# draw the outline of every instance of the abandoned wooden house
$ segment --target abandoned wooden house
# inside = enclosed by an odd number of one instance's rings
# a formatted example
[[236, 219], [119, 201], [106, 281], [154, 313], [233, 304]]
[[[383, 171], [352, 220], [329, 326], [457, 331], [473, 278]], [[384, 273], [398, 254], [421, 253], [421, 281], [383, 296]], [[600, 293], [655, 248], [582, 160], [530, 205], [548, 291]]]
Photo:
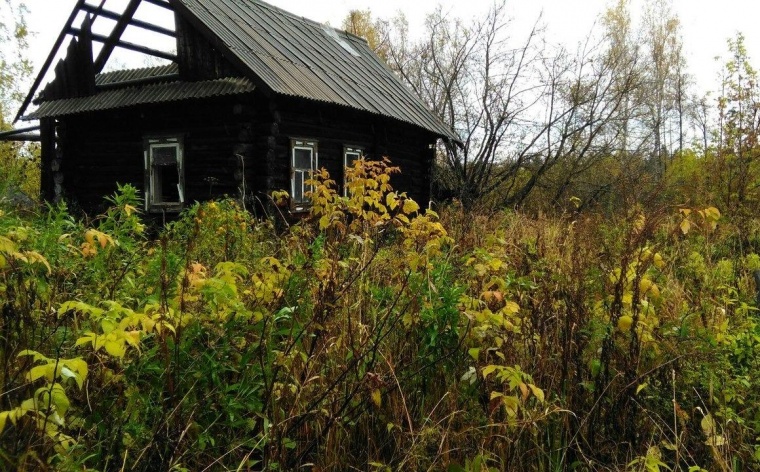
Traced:
[[[386, 156], [403, 171], [392, 183], [422, 203], [430, 198], [430, 173], [438, 138], [456, 142], [457, 138], [384, 64], [361, 38], [297, 16], [258, 0], [129, 0], [122, 12], [107, 8], [108, 0], [93, 4], [79, 0], [18, 115], [21, 120], [39, 120], [39, 135], [29, 137], [31, 127], [4, 134], [5, 139], [40, 139], [42, 152], [42, 195], [49, 200], [66, 198], [88, 213], [102, 210], [103, 197], [114, 192], [117, 183], [134, 185], [143, 191], [146, 212], [167, 214], [181, 210], [185, 204], [225, 196], [259, 201], [271, 190], [288, 190], [293, 213], [308, 210], [305, 180], [313, 169], [323, 166], [340, 185], [347, 165], [363, 155], [370, 159]], [[103, 72], [114, 48], [123, 48], [163, 59], [165, 65], [136, 69]], [[176, 45], [169, 52], [123, 38], [128, 27], [167, 37]], [[162, 26], [135, 15], [139, 7], [146, 4], [173, 16], [173, 27]], [[44, 87], [40, 87], [59, 50], [68, 38], [72, 38], [54, 70], [54, 78]], [[110, 35], [96, 32], [96, 22], [111, 24]]]

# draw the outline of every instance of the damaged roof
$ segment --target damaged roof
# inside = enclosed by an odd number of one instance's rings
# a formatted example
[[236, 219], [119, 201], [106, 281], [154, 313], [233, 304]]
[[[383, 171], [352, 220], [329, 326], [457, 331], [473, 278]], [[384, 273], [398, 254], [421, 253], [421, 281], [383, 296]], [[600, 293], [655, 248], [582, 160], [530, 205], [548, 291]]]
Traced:
[[[76, 98], [54, 100], [41, 103], [38, 109], [23, 118], [30, 120], [51, 117], [64, 116], [96, 111], [124, 108], [133, 106], [195, 99], [199, 99], [252, 92], [255, 88], [254, 84], [247, 78], [225, 78], [215, 80], [192, 82], [173, 81], [105, 90], [91, 96]], [[140, 73], [138, 68], [134, 73]]]
[[458, 141], [456, 134], [428, 109], [422, 101], [408, 89], [370, 48], [364, 39], [295, 15], [258, 0], [171, 0], [178, 12], [183, 13], [208, 35], [218, 39], [217, 46], [233, 55], [275, 93], [337, 104], [397, 119], [423, 128], [443, 137]]
[[[202, 34], [250, 80], [245, 82], [233, 78], [201, 82], [180, 82], [177, 65], [113, 72], [96, 75], [96, 95], [73, 99], [45, 101], [44, 92], [34, 103], [40, 103], [39, 109], [23, 118], [33, 119], [142, 104], [247, 92], [253, 89], [254, 84], [273, 93], [339, 105], [391, 118], [417, 126], [445, 139], [460, 143], [460, 138], [423, 103], [370, 48], [364, 39], [290, 13], [259, 0], [168, 0], [167, 7], [172, 8]], [[28, 102], [24, 103], [19, 114], [23, 113]]]

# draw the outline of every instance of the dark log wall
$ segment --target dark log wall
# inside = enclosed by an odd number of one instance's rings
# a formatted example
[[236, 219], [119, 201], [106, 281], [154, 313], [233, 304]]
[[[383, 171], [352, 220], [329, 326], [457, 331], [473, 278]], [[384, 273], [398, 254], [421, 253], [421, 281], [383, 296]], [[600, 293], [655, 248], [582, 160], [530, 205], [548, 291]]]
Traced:
[[395, 189], [406, 192], [424, 207], [430, 198], [430, 173], [434, 152], [429, 146], [437, 141], [434, 135], [415, 126], [343, 107], [289, 98], [279, 98], [270, 104], [274, 119], [273, 128], [277, 131], [270, 136], [270, 151], [268, 187], [290, 190], [290, 138], [304, 138], [318, 141], [319, 166], [327, 169], [331, 176], [340, 186], [344, 178], [343, 159], [343, 146], [354, 146], [363, 148], [368, 158], [376, 159], [388, 157], [393, 165], [401, 168], [401, 174], [394, 176], [392, 183]]
[[270, 122], [268, 109], [253, 94], [191, 102], [157, 104], [141, 108], [109, 111], [59, 119], [59, 126], [66, 129], [65, 135], [63, 165], [66, 198], [88, 213], [100, 211], [105, 207], [103, 197], [111, 194], [117, 189], [117, 183], [130, 183], [142, 191], [144, 186], [144, 137], [179, 134], [184, 137], [185, 160], [185, 203], [227, 196], [239, 198], [245, 175], [247, 192], [255, 191], [251, 182], [264, 171], [262, 164], [266, 156], [262, 152], [261, 140], [256, 138], [257, 128], [263, 128], [259, 121]]
[[213, 47], [211, 43], [179, 15], [175, 15], [175, 19], [177, 39], [177, 57], [181, 79], [190, 81], [214, 79], [241, 75], [223, 55]]
[[[112, 194], [119, 184], [129, 183], [144, 191], [144, 137], [165, 135], [182, 135], [185, 148], [185, 203], [223, 197], [241, 198], [244, 188], [248, 209], [266, 202], [268, 191], [279, 189], [290, 191], [290, 138], [304, 138], [318, 141], [319, 167], [325, 167], [340, 187], [344, 177], [343, 146], [362, 147], [369, 158], [389, 157], [393, 165], [401, 167], [401, 174], [394, 176], [392, 183], [397, 190], [404, 191], [424, 206], [430, 197], [429, 188], [434, 136], [411, 125], [340, 107], [293, 99], [273, 100], [256, 93], [244, 96], [227, 97], [191, 102], [158, 104], [134, 109], [117, 110], [60, 118], [58, 122], [60, 169], [66, 198], [90, 215], [105, 209], [104, 197]], [[47, 187], [45, 195], [54, 195], [54, 191]], [[46, 179], [45, 186], [53, 184]]]

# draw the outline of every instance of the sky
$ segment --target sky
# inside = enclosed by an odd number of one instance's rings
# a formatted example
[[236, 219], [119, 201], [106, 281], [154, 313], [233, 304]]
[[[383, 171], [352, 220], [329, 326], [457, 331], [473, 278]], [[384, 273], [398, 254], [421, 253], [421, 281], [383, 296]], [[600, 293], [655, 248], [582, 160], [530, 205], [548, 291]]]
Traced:
[[[745, 43], [755, 68], [760, 69], [760, 28], [756, 27], [760, 19], [760, 0], [672, 0], [673, 10], [681, 21], [683, 39], [688, 66], [700, 94], [716, 88], [718, 73], [722, 63], [714, 58], [727, 55], [727, 40], [741, 31], [745, 36]], [[422, 31], [425, 15], [440, 5], [452, 15], [466, 19], [485, 12], [493, 4], [492, 0], [269, 0], [272, 4], [296, 14], [316, 21], [339, 26], [349, 10], [370, 8], [374, 17], [389, 18], [402, 11], [409, 21], [411, 34]], [[563, 44], [572, 50], [585, 38], [611, 0], [507, 0], [508, 16], [512, 18], [513, 38], [523, 37], [540, 16], [550, 41]], [[35, 65], [35, 74], [49, 53], [76, 0], [25, 0], [30, 10], [29, 26], [34, 35], [30, 42], [30, 57]], [[154, 7], [157, 11], [147, 8], [139, 13], [144, 19], [159, 14], [160, 8]], [[106, 7], [117, 10], [126, 0], [106, 0]], [[117, 57], [118, 64], [132, 65], [130, 56], [123, 54]], [[635, 20], [643, 0], [631, 0]], [[88, 0], [92, 4], [98, 4], [101, 0]]]

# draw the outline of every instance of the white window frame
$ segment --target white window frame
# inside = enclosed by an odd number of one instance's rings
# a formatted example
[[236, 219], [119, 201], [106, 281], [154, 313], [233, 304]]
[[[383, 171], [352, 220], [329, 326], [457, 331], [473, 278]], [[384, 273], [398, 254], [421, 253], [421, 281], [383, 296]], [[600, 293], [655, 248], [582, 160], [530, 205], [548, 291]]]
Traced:
[[[185, 199], [185, 181], [184, 177], [185, 167], [184, 144], [182, 136], [176, 135], [148, 137], [144, 139], [145, 191], [145, 210], [149, 212], [178, 212], [183, 208]], [[154, 150], [172, 148], [176, 150], [178, 179], [177, 189], [178, 201], [163, 201], [157, 187], [164, 184], [159, 180], [161, 176], [154, 162]]]
[[343, 151], [343, 196], [348, 196], [347, 182], [346, 177], [346, 169], [352, 165], [349, 161], [349, 155], [357, 156], [354, 160], [361, 159], [365, 157], [363, 148], [355, 146], [344, 146]]
[[[310, 200], [305, 194], [312, 190], [311, 186], [306, 185], [305, 181], [311, 178], [313, 174], [318, 168], [318, 143], [316, 140], [304, 139], [291, 139], [291, 160], [290, 164], [291, 170], [291, 211], [298, 212], [308, 211], [310, 206]], [[297, 150], [306, 150], [311, 152], [310, 164], [311, 168], [297, 168], [295, 160]], [[296, 175], [301, 174], [301, 199], [296, 201]]]

